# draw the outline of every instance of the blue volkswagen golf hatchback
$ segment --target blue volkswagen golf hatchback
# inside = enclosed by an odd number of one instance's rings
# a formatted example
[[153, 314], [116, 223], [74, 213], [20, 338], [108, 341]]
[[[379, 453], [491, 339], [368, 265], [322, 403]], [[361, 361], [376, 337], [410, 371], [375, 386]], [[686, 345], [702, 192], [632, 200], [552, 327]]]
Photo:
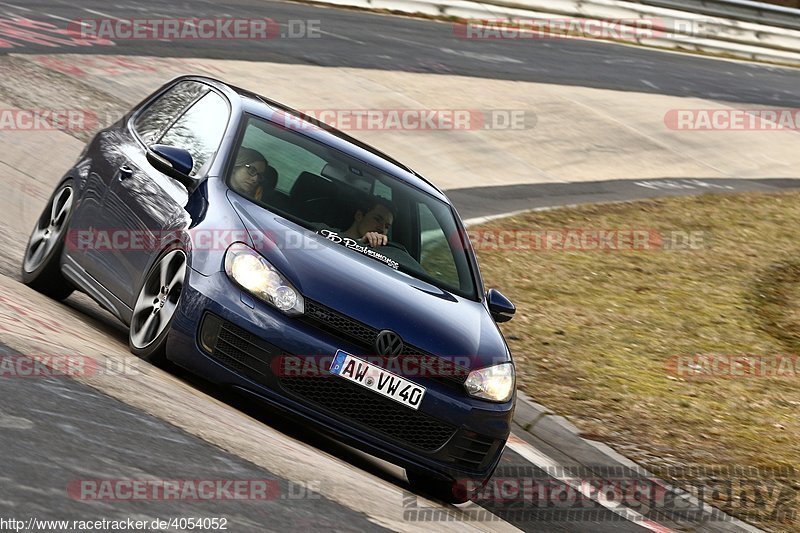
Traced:
[[135, 354], [156, 364], [165, 358], [213, 382], [238, 389], [367, 452], [405, 467], [412, 488], [450, 502], [465, 502], [493, 473], [508, 438], [515, 399], [515, 372], [511, 355], [496, 323], [510, 319], [516, 308], [495, 289], [485, 293], [478, 265], [461, 220], [443, 193], [408, 167], [345, 134], [274, 101], [212, 79], [192, 76], [174, 79], [92, 139], [58, 185], [30, 237], [22, 265], [24, 283], [59, 300], [76, 289], [87, 294], [129, 326], [129, 346]]

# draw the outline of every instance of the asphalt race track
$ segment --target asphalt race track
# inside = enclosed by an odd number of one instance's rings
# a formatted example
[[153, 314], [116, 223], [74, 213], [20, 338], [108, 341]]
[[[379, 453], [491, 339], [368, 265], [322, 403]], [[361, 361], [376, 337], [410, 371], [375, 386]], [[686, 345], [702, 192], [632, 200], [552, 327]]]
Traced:
[[[122, 18], [153, 17], [223, 16], [228, 17], [270, 17], [288, 31], [289, 20], [319, 20], [325, 38], [303, 39], [278, 38], [265, 41], [176, 41], [169, 44], [169, 56], [245, 60], [299, 64], [455, 74], [485, 78], [536, 82], [705, 98], [750, 104], [800, 106], [798, 91], [799, 70], [711, 59], [647, 50], [630, 46], [565, 39], [532, 43], [528, 41], [470, 41], [456, 37], [452, 24], [290, 3], [255, 0], [198, 0], [166, 3], [149, 0], [131, 2], [83, 0], [79, 11], [69, 1], [0, 2], [0, 13], [7, 17], [32, 17], [62, 27], [76, 18], [95, 19], [109, 16]], [[18, 48], [7, 48], [6, 53], [73, 53], [138, 55], [159, 57], [164, 55], [164, 43], [132, 40], [108, 46], [57, 48], [24, 43]]]

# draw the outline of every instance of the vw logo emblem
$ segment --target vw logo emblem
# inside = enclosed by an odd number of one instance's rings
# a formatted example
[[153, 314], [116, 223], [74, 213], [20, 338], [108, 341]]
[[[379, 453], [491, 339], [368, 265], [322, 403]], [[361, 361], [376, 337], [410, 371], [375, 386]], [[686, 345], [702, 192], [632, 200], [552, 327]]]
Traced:
[[404, 345], [400, 336], [394, 332], [389, 330], [383, 330], [378, 335], [375, 341], [375, 348], [378, 355], [387, 356], [397, 356], [403, 351]]

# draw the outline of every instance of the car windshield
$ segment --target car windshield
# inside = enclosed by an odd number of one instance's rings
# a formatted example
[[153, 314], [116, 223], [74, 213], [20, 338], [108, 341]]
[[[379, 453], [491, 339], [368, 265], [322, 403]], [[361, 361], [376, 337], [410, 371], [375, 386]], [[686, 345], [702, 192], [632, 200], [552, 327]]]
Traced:
[[[448, 204], [340, 151], [316, 141], [292, 128], [277, 125], [257, 117], [247, 116], [247, 125], [234, 152], [234, 161], [226, 180], [229, 187], [254, 202], [282, 215], [349, 250], [372, 258], [384, 268], [396, 269], [455, 294], [474, 299], [476, 292], [468, 253], [461, 244], [454, 212]], [[383, 234], [387, 242], [382, 246]]]

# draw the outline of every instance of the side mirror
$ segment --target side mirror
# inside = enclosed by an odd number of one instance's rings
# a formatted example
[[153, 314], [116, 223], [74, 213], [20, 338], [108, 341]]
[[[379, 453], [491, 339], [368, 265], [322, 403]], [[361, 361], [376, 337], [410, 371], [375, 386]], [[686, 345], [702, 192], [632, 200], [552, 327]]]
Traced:
[[189, 176], [194, 164], [191, 154], [186, 149], [164, 145], [156, 144], [148, 147], [146, 158], [154, 168], [175, 179], [190, 189], [195, 184], [196, 180]]
[[516, 311], [515, 305], [496, 289], [490, 289], [487, 293], [487, 297], [488, 307], [492, 317], [497, 323], [506, 322], [511, 320]]

